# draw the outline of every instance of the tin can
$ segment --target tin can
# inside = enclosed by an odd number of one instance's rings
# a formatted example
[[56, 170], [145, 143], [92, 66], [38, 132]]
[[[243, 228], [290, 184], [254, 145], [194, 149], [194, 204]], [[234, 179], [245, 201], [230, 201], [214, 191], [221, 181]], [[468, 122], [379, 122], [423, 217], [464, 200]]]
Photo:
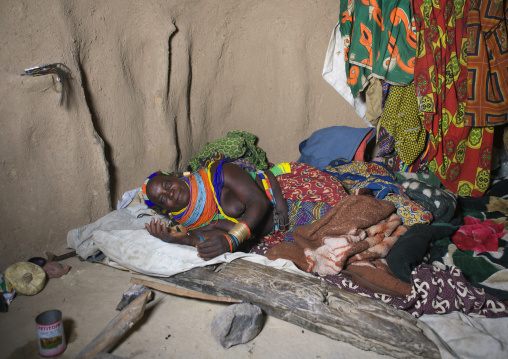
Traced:
[[39, 352], [41, 357], [52, 357], [60, 354], [64, 352], [66, 348], [66, 343], [62, 319], [62, 313], [58, 310], [51, 310], [42, 313], [36, 317], [36, 321], [38, 336]]

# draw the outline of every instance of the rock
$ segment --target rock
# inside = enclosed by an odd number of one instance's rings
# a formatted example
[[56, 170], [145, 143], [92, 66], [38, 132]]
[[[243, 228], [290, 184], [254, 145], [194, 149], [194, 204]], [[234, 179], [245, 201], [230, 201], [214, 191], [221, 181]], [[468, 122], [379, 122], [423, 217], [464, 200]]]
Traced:
[[211, 327], [212, 335], [216, 341], [226, 349], [234, 345], [247, 343], [256, 337], [262, 328], [263, 322], [263, 317], [261, 309], [254, 305], [247, 303], [231, 305], [215, 317], [212, 322]]
[[57, 262], [52, 261], [47, 263], [43, 266], [43, 268], [49, 278], [58, 278], [68, 273], [71, 267], [68, 265], [63, 265]]

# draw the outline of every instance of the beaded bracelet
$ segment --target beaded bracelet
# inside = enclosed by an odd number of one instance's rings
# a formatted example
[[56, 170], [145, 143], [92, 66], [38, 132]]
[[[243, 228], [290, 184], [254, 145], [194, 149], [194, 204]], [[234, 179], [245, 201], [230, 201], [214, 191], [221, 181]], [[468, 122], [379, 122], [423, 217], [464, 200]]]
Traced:
[[233, 246], [231, 238], [226, 234], [223, 235], [226, 237], [226, 238], [230, 246], [230, 250], [232, 254], [233, 252]]
[[228, 235], [233, 241], [234, 248], [235, 252], [236, 250], [239, 246], [240, 243], [239, 242], [237, 238], [233, 235], [228, 233]]

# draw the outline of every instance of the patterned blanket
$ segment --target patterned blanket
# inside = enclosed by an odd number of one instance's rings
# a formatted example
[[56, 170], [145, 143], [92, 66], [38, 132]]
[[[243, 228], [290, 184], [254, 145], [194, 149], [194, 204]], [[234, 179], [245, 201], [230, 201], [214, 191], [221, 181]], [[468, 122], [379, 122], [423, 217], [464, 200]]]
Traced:
[[284, 258], [292, 261], [303, 270], [320, 274], [338, 274], [346, 264], [356, 261], [384, 257], [400, 235], [406, 231], [397, 215], [393, 214], [395, 207], [389, 202], [376, 199], [371, 196], [348, 196], [333, 207], [320, 219], [311, 224], [297, 227], [293, 233], [294, 241], [279, 244], [269, 250], [265, 255], [270, 259]]
[[329, 284], [358, 294], [382, 301], [418, 317], [424, 314], [442, 314], [457, 311], [470, 315], [493, 318], [508, 316], [508, 307], [500, 300], [483, 289], [474, 287], [464, 276], [461, 270], [455, 266], [440, 268], [422, 263], [412, 271], [410, 283], [405, 283], [395, 277], [386, 264], [384, 258], [406, 229], [394, 213], [395, 209], [392, 203], [369, 196], [347, 196], [313, 223], [297, 227], [293, 234], [294, 242], [286, 242], [278, 244], [269, 249], [259, 246], [252, 250], [257, 253], [265, 252], [269, 259], [283, 258], [291, 260], [300, 268], [320, 277]]

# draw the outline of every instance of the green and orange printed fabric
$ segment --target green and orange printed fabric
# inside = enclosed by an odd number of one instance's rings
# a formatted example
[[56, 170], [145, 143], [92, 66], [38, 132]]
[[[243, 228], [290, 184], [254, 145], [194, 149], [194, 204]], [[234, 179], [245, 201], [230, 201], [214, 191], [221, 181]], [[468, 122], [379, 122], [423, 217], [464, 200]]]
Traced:
[[429, 169], [436, 174], [446, 188], [462, 196], [483, 196], [490, 183], [490, 172], [492, 156], [493, 134], [493, 127], [472, 128], [467, 126], [464, 121], [467, 95], [467, 34], [466, 27], [470, 1], [462, 0], [412, 0], [418, 39], [415, 67], [415, 84], [423, 125], [429, 133], [430, 148], [428, 152]]
[[341, 22], [340, 31], [344, 47], [346, 67], [347, 82], [351, 89], [353, 96], [357, 97], [360, 92], [368, 86], [370, 77], [375, 77], [395, 85], [406, 85], [412, 82], [414, 78], [414, 66], [416, 47], [416, 36], [413, 17], [409, 1], [399, 0], [375, 0], [347, 1], [340, 1]]

